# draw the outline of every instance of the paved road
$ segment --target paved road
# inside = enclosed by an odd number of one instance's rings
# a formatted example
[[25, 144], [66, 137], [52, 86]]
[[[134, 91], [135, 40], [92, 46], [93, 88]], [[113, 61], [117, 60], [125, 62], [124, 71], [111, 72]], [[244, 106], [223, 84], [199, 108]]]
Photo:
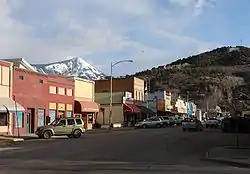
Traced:
[[[127, 172], [133, 173], [141, 171], [152, 173], [151, 168], [155, 172], [169, 171], [179, 173], [192, 173], [196, 172], [211, 173], [226, 173], [237, 172], [234, 170], [241, 170], [236, 173], [245, 172], [249, 173], [250, 171], [246, 169], [238, 169], [234, 167], [230, 167], [215, 163], [209, 162], [204, 160], [205, 153], [212, 148], [218, 146], [225, 146], [235, 144], [235, 135], [222, 133], [218, 130], [206, 130], [202, 132], [183, 132], [178, 128], [152, 129], [139, 129], [127, 131], [117, 131], [109, 133], [101, 133], [87, 134], [79, 139], [36, 140], [28, 141], [7, 147], [13, 149], [5, 150], [0, 148], [0, 167], [7, 171], [15, 173], [15, 171], [25, 171], [29, 170], [36, 173], [50, 170], [51, 173], [62, 172], [66, 173], [70, 170], [75, 169], [74, 172], [76, 173], [83, 170], [97, 173], [97, 169], [111, 174], [113, 169], [117, 174], [117, 168], [123, 170], [118, 173]], [[240, 135], [240, 144], [250, 146], [249, 135]]]

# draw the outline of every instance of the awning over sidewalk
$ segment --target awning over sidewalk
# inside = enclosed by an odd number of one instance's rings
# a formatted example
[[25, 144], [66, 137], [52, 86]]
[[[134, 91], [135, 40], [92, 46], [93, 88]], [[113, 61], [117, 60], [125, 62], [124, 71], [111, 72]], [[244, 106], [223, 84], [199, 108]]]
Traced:
[[96, 103], [91, 101], [79, 101], [75, 100], [75, 106], [76, 112], [75, 110], [76, 114], [78, 112], [99, 112], [99, 104]]
[[140, 113], [141, 112], [140, 107], [139, 109], [136, 105], [132, 104], [123, 104], [123, 108], [125, 112], [138, 113]]
[[7, 112], [7, 109], [9, 112], [13, 112], [17, 111], [20, 112], [24, 112], [25, 110], [23, 106], [22, 106], [17, 102], [16, 102], [10, 98], [6, 98], [8, 97], [4, 98], [0, 98], [0, 112], [3, 113]]
[[150, 114], [155, 114], [152, 110], [146, 107], [141, 105], [137, 105], [138, 109], [139, 107], [143, 113]]

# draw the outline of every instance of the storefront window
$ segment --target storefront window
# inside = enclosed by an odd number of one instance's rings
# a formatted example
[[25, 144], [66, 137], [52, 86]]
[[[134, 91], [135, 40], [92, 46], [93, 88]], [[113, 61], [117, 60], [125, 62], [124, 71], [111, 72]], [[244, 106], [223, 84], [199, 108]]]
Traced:
[[17, 114], [15, 116], [15, 127], [18, 128], [23, 128], [24, 118], [24, 113], [22, 112], [17, 112]]
[[43, 126], [45, 122], [45, 110], [43, 109], [38, 109], [38, 127], [41, 126]]
[[88, 114], [88, 123], [93, 123], [93, 114]]
[[0, 126], [7, 126], [7, 113], [0, 113]]
[[67, 111], [66, 117], [72, 117], [72, 111]]
[[51, 123], [55, 120], [56, 116], [56, 110], [51, 110], [49, 111], [50, 123]]
[[64, 116], [64, 111], [59, 111], [58, 113], [58, 117], [61, 118], [65, 117]]

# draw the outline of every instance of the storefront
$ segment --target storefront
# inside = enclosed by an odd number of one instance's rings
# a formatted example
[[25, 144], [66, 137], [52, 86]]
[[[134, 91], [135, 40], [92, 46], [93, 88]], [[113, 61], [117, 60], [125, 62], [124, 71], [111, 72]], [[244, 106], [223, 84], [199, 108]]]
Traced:
[[[18, 103], [14, 101], [10, 98], [0, 98], [0, 134], [8, 134], [13, 135], [15, 127], [16, 128], [22, 126], [21, 122], [23, 122], [24, 118], [23, 119], [25, 108]], [[19, 114], [14, 114], [16, 113], [21, 113]], [[20, 118], [19, 116], [20, 114]]]
[[75, 100], [74, 110], [75, 116], [79, 116], [80, 117], [84, 120], [86, 130], [87, 129], [92, 129], [93, 125], [95, 120], [94, 121], [94, 117], [99, 111], [99, 104], [96, 103], [91, 101], [79, 101]]
[[125, 103], [123, 104], [124, 118], [124, 125], [127, 126], [134, 126], [134, 124], [142, 119], [141, 117], [142, 117], [140, 108], [133, 104]]

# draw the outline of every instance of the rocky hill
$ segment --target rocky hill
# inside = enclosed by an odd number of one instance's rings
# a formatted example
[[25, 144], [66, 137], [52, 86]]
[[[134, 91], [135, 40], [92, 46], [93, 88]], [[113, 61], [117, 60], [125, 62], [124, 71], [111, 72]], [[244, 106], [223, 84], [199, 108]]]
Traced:
[[[135, 76], [140, 77], [148, 77], [151, 81], [151, 90], [156, 90], [163, 89], [171, 91], [178, 95], [179, 94], [186, 99], [187, 93], [192, 101], [198, 104], [198, 106], [204, 110], [207, 108], [213, 108], [218, 105], [224, 110], [244, 110], [248, 109], [248, 104], [247, 104], [239, 99], [239, 95], [250, 95], [249, 91], [250, 77], [250, 48], [239, 46], [234, 47], [222, 47], [203, 53], [178, 60], [169, 64], [148, 70], [136, 73]], [[238, 103], [242, 103], [240, 107]]]

